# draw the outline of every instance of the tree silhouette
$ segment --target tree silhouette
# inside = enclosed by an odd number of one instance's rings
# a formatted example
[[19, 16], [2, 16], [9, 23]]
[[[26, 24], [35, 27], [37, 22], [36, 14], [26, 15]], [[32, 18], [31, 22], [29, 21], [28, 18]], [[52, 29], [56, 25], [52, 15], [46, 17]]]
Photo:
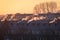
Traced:
[[44, 14], [45, 13], [47, 9], [47, 12], [52, 12], [56, 11], [57, 5], [57, 3], [55, 2], [45, 2], [47, 3], [42, 3], [35, 5], [34, 10], [35, 13], [41, 13], [41, 10]]
[[46, 9], [48, 13], [49, 11], [49, 4], [50, 3], [46, 2]]
[[45, 3], [40, 3], [40, 8], [41, 8], [43, 13], [45, 13]]
[[39, 5], [35, 5], [34, 9], [34, 13], [39, 13], [40, 12], [40, 8]]
[[55, 11], [57, 7], [57, 3], [55, 2], [50, 2], [48, 6], [49, 6], [51, 12], [54, 12]]

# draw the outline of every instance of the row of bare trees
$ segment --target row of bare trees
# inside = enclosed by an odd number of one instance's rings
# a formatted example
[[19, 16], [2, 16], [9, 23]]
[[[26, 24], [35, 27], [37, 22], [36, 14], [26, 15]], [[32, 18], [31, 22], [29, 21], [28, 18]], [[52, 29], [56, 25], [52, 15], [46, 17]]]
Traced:
[[43, 13], [41, 12], [45, 13], [50, 12], [55, 12], [57, 8], [57, 3], [55, 2], [44, 2], [46, 3], [42, 3], [35, 5], [34, 10], [35, 13]]

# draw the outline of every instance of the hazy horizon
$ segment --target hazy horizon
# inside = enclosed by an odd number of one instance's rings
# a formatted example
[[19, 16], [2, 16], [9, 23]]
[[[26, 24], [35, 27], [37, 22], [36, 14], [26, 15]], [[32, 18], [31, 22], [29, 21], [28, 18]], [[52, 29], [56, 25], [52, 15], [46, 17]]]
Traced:
[[57, 3], [59, 8], [57, 9], [60, 9], [60, 8], [59, 4], [60, 0], [0, 0], [0, 14], [8, 14], [21, 13], [33, 13], [33, 9], [35, 5], [40, 3], [43, 2], [48, 2], [53, 1]]

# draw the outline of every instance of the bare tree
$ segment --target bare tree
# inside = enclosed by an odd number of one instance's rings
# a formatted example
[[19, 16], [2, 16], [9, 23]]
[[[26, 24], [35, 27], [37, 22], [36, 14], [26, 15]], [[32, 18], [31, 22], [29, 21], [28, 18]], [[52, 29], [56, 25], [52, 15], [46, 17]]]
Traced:
[[40, 3], [40, 8], [44, 14], [46, 12], [45, 9], [45, 3]]
[[50, 2], [49, 5], [50, 11], [53, 12], [55, 11], [57, 7], [57, 3], [55, 2]]
[[39, 5], [35, 5], [34, 9], [34, 13], [39, 13], [40, 10]]
[[45, 13], [46, 11], [46, 7], [45, 3], [41, 3], [37, 5], [35, 5], [34, 10], [35, 13], [41, 13], [41, 12]]
[[44, 3], [46, 4], [46, 8], [47, 12], [51, 11], [49, 9], [49, 3], [48, 2]]
[[55, 11], [57, 7], [57, 3], [55, 2], [47, 2], [45, 3], [41, 3], [37, 5], [35, 5], [34, 10], [35, 13], [42, 13], [40, 12], [46, 13], [46, 11], [49, 12], [54, 12]]

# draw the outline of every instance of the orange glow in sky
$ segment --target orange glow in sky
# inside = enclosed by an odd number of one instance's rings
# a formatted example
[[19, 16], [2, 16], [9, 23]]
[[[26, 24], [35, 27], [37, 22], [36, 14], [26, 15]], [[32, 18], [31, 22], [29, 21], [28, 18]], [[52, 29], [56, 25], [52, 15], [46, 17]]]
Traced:
[[[47, 1], [48, 2], [53, 1], [51, 0], [0, 0], [0, 14], [7, 14], [20, 12], [18, 13], [32, 13], [33, 12], [33, 8], [35, 5], [40, 3], [41, 2], [46, 2]], [[54, 1], [58, 3], [58, 6], [60, 1], [58, 0], [53, 0]]]

